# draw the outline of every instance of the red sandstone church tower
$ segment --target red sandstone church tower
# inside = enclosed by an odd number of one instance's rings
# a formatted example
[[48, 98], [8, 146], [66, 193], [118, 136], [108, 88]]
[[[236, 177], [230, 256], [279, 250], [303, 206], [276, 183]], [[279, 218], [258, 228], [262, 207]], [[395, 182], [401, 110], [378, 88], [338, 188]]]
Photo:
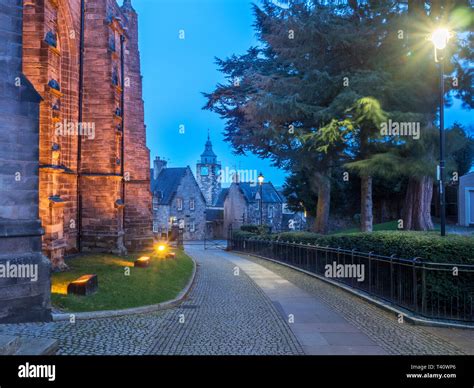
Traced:
[[152, 243], [152, 222], [149, 162], [149, 151], [146, 145], [138, 37], [137, 15], [130, 0], [125, 0], [122, 8], [113, 0], [24, 0], [23, 47], [23, 71], [43, 99], [40, 106], [40, 216], [45, 233], [43, 240], [43, 249], [56, 268], [62, 267], [64, 255], [80, 251], [123, 252], [149, 248]]

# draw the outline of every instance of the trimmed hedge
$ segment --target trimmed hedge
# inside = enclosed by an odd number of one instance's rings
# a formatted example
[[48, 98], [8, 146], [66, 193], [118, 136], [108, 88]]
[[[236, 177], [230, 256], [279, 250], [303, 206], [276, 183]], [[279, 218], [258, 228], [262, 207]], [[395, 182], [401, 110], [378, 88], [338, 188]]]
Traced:
[[[474, 238], [467, 236], [451, 235], [446, 237], [442, 237], [435, 233], [431, 232], [386, 231], [367, 233], [355, 233], [325, 236], [307, 232], [288, 232], [268, 236], [274, 240], [325, 246], [350, 250], [354, 249], [361, 252], [372, 252], [379, 255], [388, 256], [394, 255], [398, 258], [410, 259], [419, 258], [428, 261], [437, 262], [474, 264]], [[259, 237], [253, 234], [253, 238]]]
[[266, 235], [270, 233], [270, 228], [266, 225], [261, 225], [263, 226], [258, 225], [254, 225], [248, 224], [250, 225], [242, 225], [240, 228], [241, 231], [248, 232], [260, 235]]
[[258, 236], [256, 233], [240, 230], [236, 230], [232, 232], [232, 234], [233, 238], [240, 239], [249, 239]]

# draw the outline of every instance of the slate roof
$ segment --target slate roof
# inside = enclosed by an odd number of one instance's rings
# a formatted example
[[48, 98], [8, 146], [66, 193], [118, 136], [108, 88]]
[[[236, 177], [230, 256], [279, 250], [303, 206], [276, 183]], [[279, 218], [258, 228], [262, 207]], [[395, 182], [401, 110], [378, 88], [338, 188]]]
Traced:
[[171, 204], [174, 195], [177, 189], [180, 184], [182, 179], [186, 175], [187, 168], [164, 168], [160, 173], [160, 174], [156, 180], [152, 179], [151, 186], [151, 192], [157, 195], [161, 191], [161, 199], [159, 202], [160, 205], [167, 205]]
[[202, 152], [201, 157], [209, 157], [213, 158], [217, 157], [212, 148], [212, 143], [208, 136], [208, 139], [205, 145], [205, 149], [203, 153]]
[[229, 191], [229, 188], [228, 188], [221, 189], [221, 190], [213, 205], [215, 207], [220, 207], [220, 208], [224, 207], [224, 203], [226, 198]]
[[[263, 203], [283, 203], [282, 199], [275, 188], [271, 182], [263, 184], [262, 189]], [[251, 203], [258, 201], [255, 197], [259, 189], [259, 185], [257, 184], [246, 183], [241, 182], [236, 185], [238, 185], [246, 200], [246, 201]]]

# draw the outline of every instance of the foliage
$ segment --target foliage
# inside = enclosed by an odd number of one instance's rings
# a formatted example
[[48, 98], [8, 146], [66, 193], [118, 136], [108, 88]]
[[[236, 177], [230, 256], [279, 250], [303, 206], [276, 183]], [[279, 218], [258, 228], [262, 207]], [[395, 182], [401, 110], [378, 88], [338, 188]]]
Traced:
[[396, 255], [395, 257], [407, 259], [419, 258], [426, 261], [474, 264], [474, 238], [466, 236], [452, 235], [443, 238], [436, 233], [429, 232], [391, 231], [377, 231], [370, 233], [350, 233], [325, 236], [307, 232], [287, 232], [273, 235], [269, 238], [274, 240], [316, 245], [325, 246], [350, 250], [354, 249], [358, 251], [386, 256]]
[[266, 225], [242, 225], [240, 228], [241, 231], [248, 232], [259, 235], [265, 235], [269, 234], [270, 230], [270, 227]]

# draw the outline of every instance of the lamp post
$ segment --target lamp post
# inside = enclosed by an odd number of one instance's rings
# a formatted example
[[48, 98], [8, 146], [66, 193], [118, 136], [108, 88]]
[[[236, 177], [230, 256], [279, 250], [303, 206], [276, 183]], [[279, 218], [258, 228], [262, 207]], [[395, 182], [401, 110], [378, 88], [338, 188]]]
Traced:
[[262, 191], [264, 181], [264, 177], [262, 173], [260, 173], [258, 177], [259, 189], [260, 205], [259, 203], [260, 213], [260, 226], [264, 225], [263, 224], [263, 189]]
[[440, 77], [440, 158], [438, 173], [439, 185], [440, 209], [441, 236], [446, 236], [446, 207], [445, 184], [445, 141], [444, 118], [444, 62], [445, 52], [450, 36], [450, 32], [445, 28], [437, 28], [431, 36], [431, 40], [434, 46], [435, 62], [439, 63]]

